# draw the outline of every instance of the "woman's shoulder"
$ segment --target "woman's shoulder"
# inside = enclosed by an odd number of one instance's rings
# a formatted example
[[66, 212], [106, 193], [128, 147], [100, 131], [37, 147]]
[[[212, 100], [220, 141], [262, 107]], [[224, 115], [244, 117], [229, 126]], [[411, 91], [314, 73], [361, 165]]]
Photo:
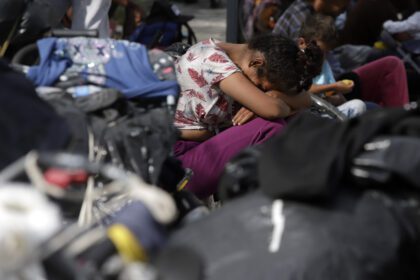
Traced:
[[191, 53], [193, 53], [202, 57], [210, 56], [215, 53], [226, 56], [227, 58], [227, 55], [223, 49], [218, 46], [218, 43], [222, 41], [220, 41], [212, 38], [208, 38], [210, 39], [203, 40], [190, 47], [190, 48], [186, 53], [187, 57], [189, 54], [191, 57]]

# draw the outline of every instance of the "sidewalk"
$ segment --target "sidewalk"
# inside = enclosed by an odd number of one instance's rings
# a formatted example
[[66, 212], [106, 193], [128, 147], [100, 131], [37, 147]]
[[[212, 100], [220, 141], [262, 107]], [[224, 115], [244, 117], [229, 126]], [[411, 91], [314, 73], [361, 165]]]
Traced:
[[194, 15], [194, 19], [189, 22], [189, 24], [194, 31], [199, 41], [212, 37], [212, 38], [224, 41], [226, 40], [226, 0], [222, 1], [222, 4], [220, 8], [212, 9], [210, 7], [210, 0], [198, 0], [197, 3], [191, 4], [186, 4], [181, 1], [174, 2], [175, 4], [180, 10], [182, 14]]

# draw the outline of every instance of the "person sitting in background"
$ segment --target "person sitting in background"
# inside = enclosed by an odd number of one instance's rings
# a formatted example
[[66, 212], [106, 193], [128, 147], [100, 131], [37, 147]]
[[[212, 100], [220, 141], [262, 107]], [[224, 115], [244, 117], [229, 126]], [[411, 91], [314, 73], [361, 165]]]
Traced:
[[[324, 60], [321, 74], [314, 78], [313, 83], [309, 91], [314, 94], [319, 95], [334, 105], [345, 115], [350, 118], [363, 114], [366, 110], [366, 105], [362, 100], [358, 99], [347, 101], [344, 95], [351, 92], [354, 88], [354, 83], [352, 80], [336, 81], [335, 77], [327, 60], [325, 58]], [[333, 49], [337, 41], [337, 36], [333, 18], [319, 14], [316, 14], [308, 17], [301, 29], [298, 41], [299, 46], [304, 49], [307, 43], [315, 40], [317, 44], [322, 49], [325, 57], [329, 50]]]
[[[124, 19], [122, 24], [123, 28], [121, 36], [124, 39], [128, 39], [131, 34], [133, 33], [137, 26], [141, 23], [145, 13], [142, 8], [131, 0], [112, 0], [112, 3], [108, 13], [110, 19], [114, 18], [116, 11], [120, 6], [124, 8]], [[119, 23], [115, 23], [115, 25]]]
[[273, 29], [273, 33], [285, 36], [292, 39], [297, 39], [302, 26], [308, 16], [317, 13], [333, 16], [335, 17], [342, 13], [346, 8], [350, 0], [295, 0], [287, 9], [278, 19]]
[[418, 10], [418, 5], [412, 0], [357, 0], [351, 9], [347, 12], [347, 16], [343, 28], [339, 33], [339, 44], [342, 45], [348, 44], [373, 46], [375, 42], [379, 39], [383, 24], [385, 21], [390, 20], [396, 21], [400, 18], [403, 18], [413, 13]]
[[295, 0], [245, 0], [242, 8], [243, 12], [244, 22], [244, 35], [246, 39], [250, 39], [254, 35], [263, 33], [272, 32], [278, 18], [287, 8]]
[[[349, 99], [361, 99], [361, 100], [375, 103], [385, 107], [400, 107], [408, 103], [408, 91], [406, 74], [404, 65], [400, 59], [392, 56], [388, 56], [359, 67], [349, 74], [342, 75], [350, 78], [353, 82], [344, 83], [341, 78], [337, 83], [328, 62], [324, 60], [322, 75], [316, 78], [314, 84], [310, 90], [314, 93], [326, 93], [328, 101], [335, 105], [342, 105], [346, 100], [343, 94]], [[325, 56], [334, 46], [337, 36], [333, 18], [325, 15], [317, 14], [307, 18], [300, 33], [299, 44], [302, 49], [308, 42], [315, 40], [324, 52]], [[374, 107], [376, 106], [368, 102], [368, 107]]]
[[125, 11], [122, 37], [125, 38], [131, 34], [137, 25], [141, 22], [143, 13], [142, 8], [130, 0], [103, 0], [95, 2], [95, 4], [91, 3], [87, 5], [83, 5], [80, 3], [74, 3], [68, 0], [63, 0], [58, 2], [54, 9], [61, 15], [61, 11], [66, 7], [66, 11], [61, 21], [63, 27], [76, 30], [83, 30], [98, 29], [99, 37], [104, 38], [110, 37], [112, 29], [115, 24], [112, 19], [117, 8], [120, 6], [124, 7]]
[[91, 1], [69, 0], [54, 0], [51, 4], [52, 12], [51, 19], [52, 27], [59, 26], [60, 21], [62, 24], [64, 18], [64, 26], [76, 30], [98, 30], [98, 34], [100, 38], [108, 38], [110, 34], [108, 13], [112, 0], [99, 0]]
[[399, 21], [388, 20], [383, 23], [383, 28], [390, 33], [394, 35], [405, 33], [407, 39], [413, 39], [420, 40], [420, 12], [415, 12], [405, 20]]
[[[300, 50], [294, 41], [284, 37], [271, 34], [251, 38], [248, 43], [242, 44], [227, 43], [209, 39], [195, 44], [175, 62], [176, 76], [181, 89], [175, 117], [175, 125], [182, 133], [174, 148], [175, 156], [181, 160], [184, 167], [192, 169], [194, 175], [186, 187], [199, 197], [204, 198], [215, 193], [218, 180], [226, 163], [241, 150], [249, 146], [263, 143], [282, 129], [286, 123], [284, 119], [303, 108], [309, 107], [312, 103], [306, 90], [311, 86], [313, 77], [320, 73], [322, 61], [322, 52], [316, 44], [309, 44], [305, 51]], [[241, 104], [242, 108], [236, 111], [233, 104]]]

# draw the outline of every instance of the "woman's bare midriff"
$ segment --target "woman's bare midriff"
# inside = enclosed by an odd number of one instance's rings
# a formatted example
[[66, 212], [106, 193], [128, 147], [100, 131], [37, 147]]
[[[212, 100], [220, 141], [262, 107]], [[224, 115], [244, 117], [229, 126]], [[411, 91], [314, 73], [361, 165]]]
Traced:
[[214, 133], [210, 131], [206, 130], [200, 130], [186, 129], [182, 129], [181, 131], [180, 129], [181, 135], [181, 139], [184, 140], [194, 141], [201, 142], [206, 140], [214, 136]]

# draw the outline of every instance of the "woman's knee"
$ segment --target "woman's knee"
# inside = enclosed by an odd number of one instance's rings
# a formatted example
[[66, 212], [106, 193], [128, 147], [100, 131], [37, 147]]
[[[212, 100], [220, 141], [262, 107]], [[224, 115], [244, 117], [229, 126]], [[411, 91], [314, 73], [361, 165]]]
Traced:
[[387, 56], [378, 60], [378, 63], [381, 63], [387, 70], [396, 71], [403, 71], [405, 68], [404, 64], [401, 59], [395, 56]]

